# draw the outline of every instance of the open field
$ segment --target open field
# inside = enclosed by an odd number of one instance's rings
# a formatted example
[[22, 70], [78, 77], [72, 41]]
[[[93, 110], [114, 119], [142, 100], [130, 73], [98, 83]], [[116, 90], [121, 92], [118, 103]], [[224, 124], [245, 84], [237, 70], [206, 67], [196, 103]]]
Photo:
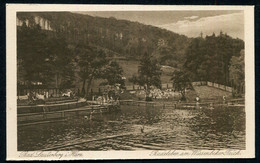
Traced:
[[[123, 69], [124, 73], [124, 75], [126, 78], [126, 85], [132, 85], [132, 83], [128, 81], [129, 79], [130, 78], [131, 78], [133, 74], [137, 74], [138, 70], [139, 62], [137, 61], [130, 61], [120, 60], [118, 61], [117, 61]], [[174, 70], [174, 68], [167, 66], [162, 66], [162, 72], [161, 79], [162, 83], [169, 83], [171, 78], [171, 75]]]
[[212, 98], [212, 99], [225, 96], [227, 97], [232, 95], [232, 93], [218, 89], [213, 87], [205, 86], [193, 86], [193, 87], [196, 92], [200, 97], [201, 98]]

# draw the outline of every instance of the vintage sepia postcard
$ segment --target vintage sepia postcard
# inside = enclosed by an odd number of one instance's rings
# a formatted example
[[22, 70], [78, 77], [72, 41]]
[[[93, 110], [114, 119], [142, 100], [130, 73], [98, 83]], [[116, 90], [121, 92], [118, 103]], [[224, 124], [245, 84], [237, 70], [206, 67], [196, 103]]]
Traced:
[[254, 51], [254, 6], [225, 6], [117, 5], [60, 5], [38, 4], [6, 4], [7, 36], [6, 40], [7, 86], [7, 160], [65, 160], [118, 159], [167, 159], [190, 158], [255, 158], [255, 150]]

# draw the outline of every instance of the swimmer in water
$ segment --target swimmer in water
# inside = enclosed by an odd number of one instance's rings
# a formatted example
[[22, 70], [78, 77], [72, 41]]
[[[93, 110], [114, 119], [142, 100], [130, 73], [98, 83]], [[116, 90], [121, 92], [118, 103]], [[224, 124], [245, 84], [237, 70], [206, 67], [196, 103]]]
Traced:
[[214, 103], [210, 103], [210, 108], [209, 109], [213, 110], [214, 109], [213, 104]]
[[93, 116], [92, 117], [93, 112], [91, 112], [89, 116], [88, 118], [88, 116], [84, 116], [85, 119], [88, 120], [92, 120]]
[[88, 120], [89, 119], [88, 116], [84, 116], [84, 118]]
[[144, 126], [141, 127], [141, 132], [144, 133]]
[[90, 115], [89, 120], [92, 120], [93, 116], [92, 117], [93, 112], [91, 112]]

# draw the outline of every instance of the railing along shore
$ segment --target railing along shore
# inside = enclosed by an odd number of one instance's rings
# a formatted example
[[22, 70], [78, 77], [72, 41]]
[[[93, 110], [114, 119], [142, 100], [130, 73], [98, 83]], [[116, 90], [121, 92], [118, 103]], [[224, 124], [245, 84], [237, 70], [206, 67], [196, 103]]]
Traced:
[[195, 102], [191, 103], [181, 102], [152, 102], [144, 101], [126, 100], [120, 100], [120, 105], [124, 105], [139, 106], [144, 106], [161, 107], [172, 107], [176, 109], [179, 108], [183, 108], [194, 107], [201, 106], [199, 107], [205, 106], [203, 107], [212, 105], [215, 106], [222, 106], [227, 105], [233, 107], [240, 106], [244, 106], [244, 99], [242, 98], [240, 99], [234, 99], [225, 101], [221, 101], [211, 102], [213, 101], [206, 102], [208, 101], [202, 102]]
[[[72, 104], [77, 104], [77, 108], [76, 106], [72, 107], [69, 107], [69, 104], [63, 103], [64, 104], [43, 105], [31, 106], [25, 107], [21, 107], [19, 112], [17, 115], [18, 126], [25, 126], [38, 124], [58, 122], [63, 121], [59, 119], [63, 119], [67, 117], [82, 115], [86, 115], [103, 113], [111, 111], [116, 110], [118, 105], [109, 104], [97, 105], [87, 105], [87, 101], [82, 101], [79, 103], [74, 103]], [[28, 112], [28, 110], [25, 111], [27, 112], [22, 112], [21, 110], [25, 109], [29, 109], [27, 108], [29, 107], [33, 108], [33, 110], [29, 110], [31, 112]], [[37, 113], [35, 109], [35, 108], [38, 108]], [[84, 106], [86, 107], [81, 107]]]

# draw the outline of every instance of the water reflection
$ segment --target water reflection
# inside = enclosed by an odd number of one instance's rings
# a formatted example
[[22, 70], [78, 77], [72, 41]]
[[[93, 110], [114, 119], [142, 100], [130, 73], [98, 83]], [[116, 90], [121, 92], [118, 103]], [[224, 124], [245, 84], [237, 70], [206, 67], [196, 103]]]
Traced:
[[[71, 144], [86, 141], [84, 143], [57, 149], [60, 150], [127, 150], [160, 149], [213, 149], [225, 149], [229, 148], [236, 149], [245, 149], [245, 113], [244, 108], [232, 107], [217, 107], [212, 110], [205, 108], [201, 108], [193, 110], [182, 110], [170, 108], [164, 109], [160, 107], [143, 107], [121, 106], [121, 111], [110, 113], [94, 114], [92, 120], [87, 119], [82, 115], [75, 117], [68, 118], [67, 121], [63, 122], [33, 126], [18, 127], [18, 150], [40, 150], [53, 147], [60, 145]], [[105, 139], [109, 136], [113, 136], [113, 138]], [[143, 125], [144, 127], [142, 132]]]

